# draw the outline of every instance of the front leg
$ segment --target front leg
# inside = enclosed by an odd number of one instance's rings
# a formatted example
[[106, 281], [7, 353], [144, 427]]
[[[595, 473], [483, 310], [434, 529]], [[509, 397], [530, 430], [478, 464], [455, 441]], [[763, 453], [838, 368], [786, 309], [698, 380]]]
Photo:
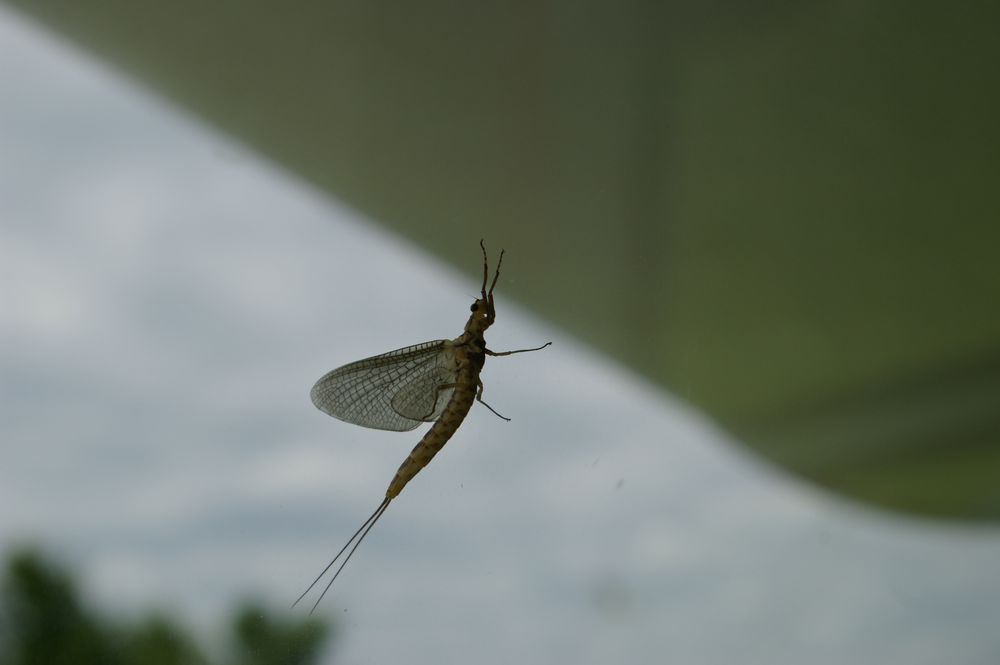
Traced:
[[514, 354], [519, 353], [527, 352], [536, 351], [543, 349], [552, 344], [552, 342], [547, 342], [541, 346], [536, 348], [517, 350], [501, 352], [495, 352], [488, 349], [484, 349], [486, 354], [492, 356], [505, 356]]

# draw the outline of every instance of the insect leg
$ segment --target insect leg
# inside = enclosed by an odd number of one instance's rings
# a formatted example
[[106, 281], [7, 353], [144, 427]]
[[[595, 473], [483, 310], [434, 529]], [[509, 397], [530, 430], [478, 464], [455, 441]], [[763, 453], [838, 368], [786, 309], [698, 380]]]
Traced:
[[484, 388], [484, 383], [480, 380], [477, 381], [478, 388], [476, 398], [476, 400], [483, 404], [487, 408], [496, 415], [502, 419], [509, 422], [512, 419], [506, 417], [499, 413], [488, 404], [482, 400], [482, 396]]
[[484, 349], [486, 354], [492, 356], [505, 356], [514, 354], [519, 353], [527, 352], [536, 351], [543, 349], [552, 344], [551, 342], [547, 342], [541, 346], [536, 348], [517, 350], [501, 352], [495, 352], [488, 349]]
[[[520, 353], [541, 350], [552, 344], [548, 342], [538, 348], [516, 350], [501, 352], [495, 352], [488, 349], [484, 349], [486, 354], [492, 356], [505, 356]], [[494, 409], [482, 399], [484, 385], [480, 378], [477, 382], [478, 389], [477, 391], [476, 400], [483, 404], [493, 413], [502, 419], [509, 422], [511, 419], [504, 416]]]

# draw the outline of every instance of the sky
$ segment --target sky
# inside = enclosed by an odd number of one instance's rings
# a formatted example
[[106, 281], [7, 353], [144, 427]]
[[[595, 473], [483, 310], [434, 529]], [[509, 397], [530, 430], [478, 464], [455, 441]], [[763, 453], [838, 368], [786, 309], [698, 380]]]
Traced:
[[[147, 90], [0, 5], [0, 535], [0, 555], [32, 543], [72, 569], [99, 607], [124, 615], [162, 608], [212, 639], [237, 603], [252, 597], [284, 611], [382, 499], [387, 483], [421, 434], [368, 430], [335, 420], [314, 409], [307, 394], [317, 378], [338, 365], [403, 346], [460, 335], [481, 276], [480, 248], [471, 246], [466, 264], [451, 268]], [[507, 245], [489, 344], [495, 351], [554, 343], [542, 352], [487, 360], [485, 399], [511, 423], [476, 405], [457, 434], [392, 504], [318, 610], [338, 624], [329, 663], [628, 663], [993, 663], [1000, 657], [1000, 532], [903, 519], [842, 501], [769, 467], [701, 414], [505, 298], [504, 283], [518, 278], [518, 247]], [[504, 238], [486, 238], [494, 256]]]

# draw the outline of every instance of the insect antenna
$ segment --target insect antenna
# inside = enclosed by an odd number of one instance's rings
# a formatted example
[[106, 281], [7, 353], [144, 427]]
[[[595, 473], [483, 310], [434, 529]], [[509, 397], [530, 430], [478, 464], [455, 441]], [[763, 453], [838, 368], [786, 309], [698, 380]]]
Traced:
[[482, 250], [484, 260], [483, 271], [483, 276], [482, 293], [483, 299], [486, 299], [486, 285], [488, 278], [488, 259], [483, 238], [480, 241], [480, 246]]
[[503, 257], [504, 255], [504, 249], [501, 249], [497, 265], [496, 265], [494, 277], [491, 283], [488, 293], [491, 296], [498, 280]]
[[480, 244], [483, 254], [484, 259], [483, 276], [483, 281], [481, 295], [484, 300], [488, 299], [488, 295], [492, 295], [495, 286], [498, 279], [504, 253], [504, 249], [501, 249], [493, 280], [487, 293], [486, 286], [488, 279], [488, 260], [484, 242], [481, 238]]
[[360, 544], [388, 506], [392, 498], [386, 497], [379, 506], [358, 529], [303, 593], [299, 596], [291, 606], [292, 609], [303, 599], [346, 551], [351, 547], [346, 557], [337, 569], [310, 611], [310, 615], [314, 612]]

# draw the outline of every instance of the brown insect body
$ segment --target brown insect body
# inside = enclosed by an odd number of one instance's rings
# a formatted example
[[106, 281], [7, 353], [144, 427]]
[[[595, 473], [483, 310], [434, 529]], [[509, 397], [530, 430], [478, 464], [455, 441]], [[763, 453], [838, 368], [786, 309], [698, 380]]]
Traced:
[[391, 500], [397, 496], [405, 486], [444, 446], [464, 420], [478, 394], [481, 400], [482, 383], [479, 376], [484, 365], [486, 353], [492, 353], [486, 348], [485, 331], [495, 322], [495, 309], [493, 293], [503, 256], [503, 250], [498, 262], [494, 279], [487, 293], [486, 289], [487, 269], [484, 249], [484, 276], [481, 297], [470, 306], [472, 313], [461, 336], [445, 344], [444, 354], [451, 355], [456, 375], [454, 383], [439, 386], [439, 390], [452, 388], [453, 392], [443, 412], [414, 448], [399, 468], [387, 490], [386, 497]]
[[484, 262], [481, 295], [471, 306], [472, 313], [462, 334], [454, 339], [423, 343], [345, 365], [328, 373], [317, 382], [311, 393], [314, 404], [326, 413], [343, 420], [364, 426], [405, 432], [424, 422], [434, 422], [403, 462], [387, 488], [385, 497], [378, 507], [296, 601], [293, 607], [307, 594], [346, 551], [347, 555], [313, 606], [314, 611], [357, 548], [391, 502], [414, 476], [442, 449], [464, 420], [474, 401], [479, 401], [501, 418], [509, 421], [482, 400], [483, 386], [480, 376], [486, 356], [503, 356], [545, 348], [550, 342], [536, 348], [493, 353], [486, 346], [484, 333], [495, 321], [494, 289], [498, 280], [503, 254], [501, 250], [493, 279], [487, 291], [488, 269], [486, 251], [481, 240]]

